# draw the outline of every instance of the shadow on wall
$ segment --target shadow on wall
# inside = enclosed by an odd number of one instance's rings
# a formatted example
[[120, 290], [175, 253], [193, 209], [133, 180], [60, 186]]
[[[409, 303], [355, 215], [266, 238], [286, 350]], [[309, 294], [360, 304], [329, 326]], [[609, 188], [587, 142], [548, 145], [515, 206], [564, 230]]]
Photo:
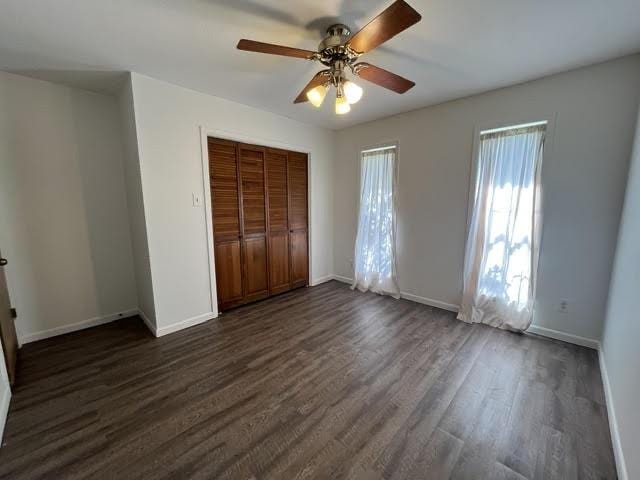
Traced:
[[[10, 259], [8, 278], [12, 301], [18, 310], [17, 328], [23, 336], [135, 308], [137, 303], [133, 271], [123, 169], [123, 154], [117, 102], [115, 98], [75, 89], [69, 89], [8, 75], [1, 82], [5, 99], [2, 120], [6, 134], [6, 154], [3, 167], [3, 198], [0, 240]], [[59, 80], [71, 78], [77, 73], [82, 79], [85, 72], [57, 71], [54, 76]], [[120, 74], [113, 71], [109, 78], [115, 78]]]
[[19, 75], [64, 85], [74, 88], [84, 90], [110, 95], [116, 96], [128, 78], [128, 72], [124, 71], [94, 69], [80, 70], [27, 69], [13, 69], [6, 72]]
[[106, 104], [103, 118], [95, 117], [94, 98], [87, 95], [71, 97], [71, 110], [75, 128], [75, 143], [77, 147], [77, 165], [80, 176], [87, 233], [92, 260], [98, 310], [104, 314], [110, 314], [121, 310], [137, 308], [137, 301], [134, 280], [133, 261], [124, 177], [123, 148], [119, 115], [115, 98], [102, 99]]

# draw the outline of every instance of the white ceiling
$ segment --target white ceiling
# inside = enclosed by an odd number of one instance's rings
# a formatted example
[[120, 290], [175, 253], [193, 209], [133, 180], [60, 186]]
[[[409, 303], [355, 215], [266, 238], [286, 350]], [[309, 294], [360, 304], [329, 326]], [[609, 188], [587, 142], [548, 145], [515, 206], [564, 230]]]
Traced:
[[321, 65], [310, 61], [237, 51], [234, 46], [241, 37], [315, 50], [327, 25], [340, 21], [357, 30], [390, 4], [389, 0], [58, 0], [0, 0], [0, 69], [96, 90], [115, 91], [124, 71], [130, 70], [186, 87], [236, 101], [308, 123], [333, 128], [355, 124], [554, 73], [639, 51], [640, 47], [640, 0], [407, 0], [422, 16], [423, 20], [362, 59], [416, 81], [417, 86], [402, 96], [360, 80], [366, 94], [347, 116], [335, 116], [328, 101], [319, 111], [308, 104], [294, 105], [292, 100]]

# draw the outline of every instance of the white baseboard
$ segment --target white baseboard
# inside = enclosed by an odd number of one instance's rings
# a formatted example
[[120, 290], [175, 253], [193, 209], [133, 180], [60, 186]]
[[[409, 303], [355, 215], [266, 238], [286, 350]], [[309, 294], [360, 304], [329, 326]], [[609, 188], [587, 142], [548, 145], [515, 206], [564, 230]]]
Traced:
[[48, 338], [105, 324], [120, 319], [139, 314], [137, 309], [134, 309], [103, 316], [91, 318], [83, 321], [37, 332], [20, 336], [20, 344], [25, 344]]
[[145, 313], [140, 308], [137, 312], [138, 315], [143, 321], [152, 334], [156, 337], [158, 336], [156, 332], [156, 330], [155, 323], [151, 321]]
[[617, 472], [619, 480], [628, 480], [628, 474], [624, 457], [615, 410], [612, 391], [607, 371], [604, 352], [601, 345], [599, 345], [598, 353], [600, 369], [601, 373], [604, 390], [610, 430]]
[[204, 314], [181, 321], [172, 324], [164, 327], [156, 328], [153, 330], [156, 337], [160, 337], [166, 335], [200, 324], [217, 317], [219, 315], [215, 312], [209, 312]]
[[24, 344], [89, 328], [101, 325], [124, 318], [137, 315], [140, 316], [153, 335], [157, 337], [163, 336], [204, 322], [217, 317], [217, 313], [211, 312], [181, 321], [158, 329], [155, 325], [141, 309], [133, 309], [104, 316], [92, 318], [87, 320], [42, 331], [24, 335], [19, 338], [20, 344]]
[[320, 277], [311, 281], [309, 286], [316, 286], [334, 279], [334, 275], [325, 275], [327, 276]]
[[0, 446], [2, 445], [2, 441], [4, 429], [6, 422], [10, 403], [11, 395], [11, 391], [7, 383], [0, 397]]
[[527, 329], [527, 332], [550, 338], [598, 350], [600, 342], [597, 340], [579, 336], [560, 331], [555, 330], [533, 324]]
[[[460, 308], [456, 305], [451, 304], [435, 300], [405, 292], [400, 292], [401, 298], [402, 298], [419, 303], [450, 311], [457, 312]], [[333, 279], [350, 285], [353, 283], [353, 279], [348, 277], [337, 275], [332, 276]]]
[[336, 280], [340, 282], [348, 284], [352, 284], [353, 283], [353, 279], [351, 278], [338, 275], [332, 275], [332, 279]]
[[423, 297], [405, 292], [400, 292], [401, 298], [402, 298], [419, 303], [450, 311], [455, 312], [459, 312], [459, 306], [424, 297]]

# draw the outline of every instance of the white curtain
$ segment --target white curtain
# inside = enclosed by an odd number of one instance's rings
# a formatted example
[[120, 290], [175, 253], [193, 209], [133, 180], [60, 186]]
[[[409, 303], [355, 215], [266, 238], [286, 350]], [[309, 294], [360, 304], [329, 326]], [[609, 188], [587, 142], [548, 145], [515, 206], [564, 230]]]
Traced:
[[495, 132], [481, 135], [474, 197], [465, 254], [463, 299], [458, 318], [467, 322], [488, 324], [500, 328], [517, 331], [525, 331], [530, 325], [533, 318], [539, 246], [541, 235], [541, 201], [540, 174], [546, 125], [540, 125]]
[[361, 187], [358, 229], [355, 247], [355, 273], [352, 287], [364, 291], [368, 290], [381, 294], [389, 295], [400, 298], [396, 275], [396, 247], [395, 243], [396, 231], [395, 219], [396, 189], [396, 148], [387, 148], [363, 152], [361, 162]]

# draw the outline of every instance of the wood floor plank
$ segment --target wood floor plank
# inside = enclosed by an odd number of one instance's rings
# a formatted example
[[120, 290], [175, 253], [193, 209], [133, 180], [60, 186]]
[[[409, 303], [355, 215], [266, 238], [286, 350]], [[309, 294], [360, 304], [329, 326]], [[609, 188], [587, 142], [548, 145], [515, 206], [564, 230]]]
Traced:
[[416, 458], [409, 473], [406, 478], [415, 480], [434, 479], [434, 480], [450, 478], [453, 470], [461, 452], [464, 442], [440, 429], [436, 429], [425, 447]]
[[318, 286], [296, 290], [224, 313], [218, 319], [158, 339], [152, 337], [140, 319], [132, 318], [27, 345], [21, 349], [17, 385], [12, 399], [0, 457], [0, 479], [58, 478], [73, 479], [106, 478], [331, 479], [529, 479], [616, 478], [597, 354], [585, 348], [460, 322], [453, 313], [417, 303], [353, 291], [335, 281]]
[[578, 464], [573, 440], [569, 435], [548, 426], [544, 426], [542, 430], [543, 438], [542, 449], [539, 453], [534, 478], [542, 480], [549, 478], [562, 478], [568, 480], [574, 480], [578, 479]]

